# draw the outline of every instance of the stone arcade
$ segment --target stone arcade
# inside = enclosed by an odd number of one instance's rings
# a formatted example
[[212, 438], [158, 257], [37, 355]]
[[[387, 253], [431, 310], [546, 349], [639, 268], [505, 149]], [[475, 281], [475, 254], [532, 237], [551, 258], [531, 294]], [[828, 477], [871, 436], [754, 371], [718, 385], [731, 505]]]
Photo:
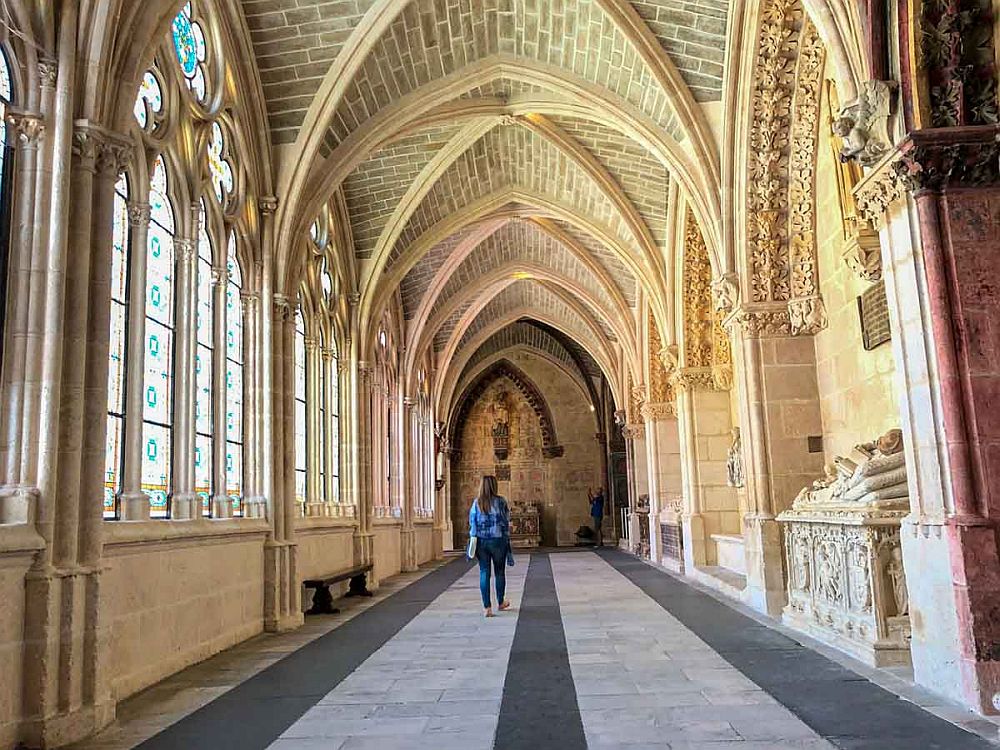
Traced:
[[[380, 662], [426, 634], [434, 662], [446, 639], [494, 638], [480, 621], [463, 619], [461, 562], [443, 563], [468, 537], [468, 510], [484, 473], [496, 474], [514, 509], [514, 542], [524, 566], [510, 572], [526, 610], [497, 620], [499, 650], [511, 664], [489, 663], [491, 719], [513, 709], [502, 680], [554, 685], [592, 747], [608, 747], [610, 729], [593, 713], [601, 690], [578, 666], [603, 657], [621, 709], [661, 712], [642, 721], [693, 743], [673, 713], [671, 680], [686, 680], [688, 707], [725, 710], [724, 727], [700, 728], [731, 740], [792, 741], [793, 736], [757, 737], [763, 724], [826, 748], [824, 728], [798, 720], [793, 700], [745, 726], [711, 679], [744, 687], [752, 704], [780, 701], [782, 685], [729, 652], [719, 657], [708, 625], [674, 607], [698, 586], [755, 610], [869, 665], [874, 681], [892, 668], [951, 709], [995, 716], [1000, 709], [1000, 110], [996, 5], [986, 0], [5, 0], [0, 33], [0, 749], [56, 747], [129, 729], [118, 718], [216, 664], [256, 649], [255, 635], [289, 651], [276, 670], [306, 696], [349, 693], [354, 680], [378, 684]], [[422, 733], [449, 727], [444, 714], [382, 718], [413, 691], [458, 692], [454, 653], [425, 681], [397, 676], [355, 728], [415, 725]], [[549, 556], [590, 522], [587, 489], [606, 488], [604, 539], [623, 550]], [[542, 616], [561, 616], [541, 641], [559, 657], [518, 678]], [[346, 618], [304, 612], [331, 608], [351, 577], [376, 601], [344, 605]], [[300, 718], [264, 709], [256, 742], [273, 742]], [[587, 601], [580, 575], [622, 600], [621, 612]], [[280, 670], [315, 657], [319, 683], [301, 686]], [[715, 621], [763, 628], [710, 598]], [[726, 673], [706, 676], [689, 664], [666, 676], [686, 654]], [[912, 700], [893, 726], [925, 727]], [[546, 704], [526, 690], [525, 712]]]

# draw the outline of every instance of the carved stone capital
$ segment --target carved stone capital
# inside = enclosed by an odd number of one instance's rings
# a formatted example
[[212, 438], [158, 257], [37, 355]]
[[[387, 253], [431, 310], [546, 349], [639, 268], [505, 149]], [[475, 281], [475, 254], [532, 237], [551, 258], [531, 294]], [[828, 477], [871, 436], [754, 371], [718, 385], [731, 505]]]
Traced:
[[133, 227], [148, 227], [150, 220], [150, 213], [151, 209], [149, 204], [144, 202], [129, 202], [127, 209], [129, 225]]
[[791, 335], [791, 325], [787, 304], [766, 306], [740, 307], [726, 320], [728, 325], [737, 327], [745, 338], [760, 338]]
[[131, 144], [109, 140], [103, 140], [98, 144], [96, 158], [96, 167], [98, 174], [108, 175], [117, 178], [128, 166], [131, 160], [132, 150]]
[[271, 215], [276, 211], [278, 204], [278, 199], [274, 196], [264, 196], [258, 199], [258, 208], [263, 215]]
[[72, 155], [93, 169], [93, 163], [96, 156], [98, 143], [101, 137], [91, 128], [85, 126], [83, 127], [78, 126], [73, 130], [72, 137]]
[[18, 139], [28, 147], [36, 147], [39, 139], [45, 129], [44, 119], [40, 113], [19, 111], [12, 109], [8, 109], [6, 120], [7, 125], [11, 128]]
[[323, 346], [321, 349], [321, 355], [323, 359], [329, 362], [334, 360], [336, 356], [334, 348], [327, 346]]
[[173, 241], [174, 252], [178, 261], [188, 263], [192, 262], [196, 256], [197, 243], [193, 240], [181, 237], [175, 237]]
[[676, 405], [672, 402], [662, 402], [660, 403], [648, 403], [644, 404], [640, 411], [642, 418], [646, 421], [653, 421], [671, 419], [677, 417]]
[[627, 440], [640, 440], [645, 438], [645, 428], [643, 424], [624, 424], [621, 429], [622, 436]]
[[949, 188], [994, 186], [1000, 184], [1000, 125], [984, 125], [954, 128], [917, 130], [913, 132], [895, 149], [884, 156], [853, 190], [859, 214], [867, 220], [877, 229], [882, 227], [890, 205], [910, 191], [926, 190], [938, 192]]
[[789, 300], [788, 306], [790, 327], [793, 335], [813, 335], [826, 328], [828, 324], [828, 317], [822, 297], [817, 295]]
[[356, 292], [352, 292], [347, 295], [347, 300], [350, 307], [357, 307], [360, 302], [360, 294]]
[[672, 380], [674, 387], [678, 390], [690, 391], [703, 390], [715, 390], [715, 383], [712, 368], [707, 367], [689, 368], [681, 368], [673, 375]]
[[854, 199], [859, 216], [868, 222], [877, 230], [881, 228], [891, 205], [906, 194], [907, 186], [894, 166], [899, 158], [898, 149], [883, 158], [875, 167], [858, 182], [853, 191]]
[[214, 287], [225, 285], [229, 279], [229, 274], [227, 266], [213, 266], [211, 269], [211, 285]]
[[716, 390], [723, 391], [727, 391], [732, 388], [733, 380], [733, 372], [731, 364], [715, 364], [711, 369], [714, 386]]
[[273, 313], [274, 319], [279, 322], [286, 322], [292, 319], [293, 313], [293, 309], [291, 301], [287, 295], [279, 293], [272, 294]]
[[850, 270], [864, 280], [870, 282], [879, 281], [882, 277], [881, 247], [878, 234], [873, 231], [867, 221], [855, 219], [847, 226], [847, 237], [841, 257]]

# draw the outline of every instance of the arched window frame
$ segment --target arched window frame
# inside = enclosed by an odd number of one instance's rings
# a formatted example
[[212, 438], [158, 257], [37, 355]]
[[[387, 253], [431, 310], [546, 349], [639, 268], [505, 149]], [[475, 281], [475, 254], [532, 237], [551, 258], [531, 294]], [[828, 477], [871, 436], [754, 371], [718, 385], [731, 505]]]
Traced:
[[294, 443], [295, 499], [303, 514], [307, 501], [307, 481], [309, 466], [307, 450], [309, 436], [307, 403], [308, 381], [306, 358], [306, 336], [305, 319], [300, 302], [296, 307], [294, 320], [293, 353]]
[[[110, 403], [113, 388], [109, 377], [109, 419], [137, 420], [132, 433], [146, 442], [151, 430], [167, 430], [170, 457], [159, 482], [152, 481], [148, 459], [130, 458], [121, 445], [109, 445], [106, 466], [119, 468], [106, 474], [105, 518], [121, 517], [122, 478], [136, 475], [128, 494], [141, 500], [143, 491], [154, 496], [149, 515], [157, 518], [174, 516], [171, 498], [177, 490], [185, 500], [183, 518], [196, 514], [224, 517], [242, 514], [247, 466], [244, 426], [247, 422], [244, 372], [247, 362], [242, 335], [235, 348], [226, 346], [227, 336], [243, 332], [243, 298], [247, 281], [238, 256], [229, 259], [229, 239], [247, 218], [244, 210], [246, 173], [237, 154], [242, 150], [237, 119], [227, 103], [222, 37], [211, 0], [192, 0], [181, 9], [198, 28], [204, 45], [197, 63], [206, 83], [204, 96], [193, 89], [180, 67], [173, 27], [163, 39], [150, 69], [143, 75], [133, 111], [138, 142], [165, 164], [173, 235], [178, 247], [171, 264], [173, 280], [179, 282], [181, 248], [192, 247], [190, 292], [177, 288], [174, 302], [186, 309], [173, 311], [173, 326], [181, 325], [191, 348], [186, 350], [199, 367], [191, 385], [180, 385], [174, 371], [180, 365], [171, 343], [168, 383], [170, 415], [154, 424], [142, 414], [130, 415]], [[147, 299], [135, 299], [127, 305], [126, 342], [140, 319], [147, 328]], [[149, 185], [135, 186], [130, 174], [128, 211], [144, 205]], [[153, 205], [145, 227], [150, 242], [164, 231]], [[236, 294], [237, 317], [226, 320], [226, 300]], [[145, 390], [145, 373], [137, 383], [124, 382], [125, 392]], [[179, 436], [193, 442], [182, 445], [174, 441], [174, 424], [185, 425]], [[179, 406], [178, 393], [183, 393], [189, 409], [174, 415]], [[236, 378], [239, 394], [224, 389], [226, 381]], [[135, 247], [136, 227], [129, 227], [128, 244]], [[130, 277], [137, 255], [132, 252], [127, 261]], [[230, 280], [227, 265], [236, 270], [235, 288]], [[183, 451], [179, 458], [189, 464], [181, 467], [173, 454]], [[209, 320], [198, 329], [198, 315]], [[227, 415], [227, 407], [235, 406], [238, 412]], [[129, 518], [143, 517], [137, 509]], [[198, 415], [199, 403], [207, 412]], [[200, 452], [203, 462], [194, 461]]]

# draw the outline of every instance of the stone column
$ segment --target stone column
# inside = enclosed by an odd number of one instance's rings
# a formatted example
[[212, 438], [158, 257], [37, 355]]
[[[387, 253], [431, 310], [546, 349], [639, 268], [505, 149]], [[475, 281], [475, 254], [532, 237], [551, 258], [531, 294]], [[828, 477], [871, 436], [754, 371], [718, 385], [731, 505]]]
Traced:
[[814, 348], [811, 336], [792, 336], [786, 305], [779, 308], [740, 308], [729, 320], [738, 327], [736, 334], [737, 345], [733, 347], [735, 382], [741, 407], [741, 429], [747, 449], [746, 474], [749, 511], [743, 520], [747, 575], [744, 600], [756, 609], [777, 615], [784, 606], [785, 592], [780, 527], [774, 517], [789, 506], [799, 491], [823, 473], [822, 430]]
[[403, 498], [402, 567], [403, 571], [413, 571], [417, 569], [414, 521], [415, 505], [421, 482], [420, 449], [420, 430], [415, 398], [403, 397], [403, 429], [398, 439], [402, 451], [403, 477]]
[[227, 496], [226, 453], [227, 428], [226, 421], [227, 399], [226, 379], [228, 366], [226, 354], [226, 335], [228, 324], [227, 296], [228, 268], [225, 264], [212, 267], [211, 291], [213, 302], [212, 339], [213, 350], [212, 374], [212, 387], [213, 407], [211, 412], [213, 435], [212, 447], [213, 457], [213, 492], [211, 513], [213, 518], [229, 518], [233, 516], [232, 505]]
[[641, 424], [627, 424], [622, 427], [622, 434], [626, 444], [626, 451], [627, 469], [629, 478], [630, 512], [630, 531], [629, 535], [632, 551], [637, 554], [647, 554], [641, 547], [638, 535], [637, 512], [640, 495], [646, 494], [648, 481], [647, 466], [647, 459], [644, 446], [637, 446], [635, 442], [641, 442], [645, 436], [645, 427]]
[[730, 396], [728, 390], [718, 390], [711, 368], [681, 368], [674, 377], [678, 403], [678, 420], [681, 447], [684, 506], [682, 511], [685, 563], [687, 571], [702, 566], [713, 566], [718, 563], [715, 544], [711, 540], [711, 534], [742, 534], [738, 500], [735, 490], [727, 486], [726, 458], [732, 431]]
[[260, 327], [260, 297], [259, 293], [243, 291], [242, 296], [243, 315], [245, 324], [243, 350], [244, 372], [244, 488], [243, 511], [245, 517], [264, 518], [266, 504], [262, 493], [261, 466], [263, 459], [263, 447], [261, 437], [261, 401], [260, 366], [261, 350]]
[[[123, 440], [124, 465], [119, 503], [121, 520], [147, 520], [150, 516], [149, 496], [141, 489], [141, 479], [143, 456], [143, 408], [144, 356], [129, 356], [126, 360], [125, 422]], [[131, 249], [130, 272], [128, 281], [130, 306], [126, 351], [142, 354], [145, 350], [145, 311], [148, 232], [150, 220], [150, 205], [145, 201], [148, 197], [148, 185], [135, 187], [137, 192], [141, 191], [141, 199], [130, 203], [128, 208]]]
[[8, 135], [17, 137], [16, 157], [8, 168], [13, 168], [12, 191], [14, 202], [12, 211], [8, 282], [8, 307], [5, 327], [3, 399], [4, 418], [2, 423], [3, 477], [5, 489], [0, 499], [0, 520], [9, 523], [17, 519], [27, 519], [30, 493], [18, 489], [21, 484], [21, 463], [26, 355], [28, 343], [28, 304], [31, 285], [32, 254], [35, 228], [33, 219], [38, 163], [39, 141], [44, 131], [43, 116], [39, 113], [8, 111], [7, 122], [0, 125], [8, 127]]
[[188, 221], [181, 223], [188, 236], [179, 235], [174, 238], [175, 262], [175, 285], [176, 303], [175, 307], [172, 453], [172, 492], [170, 498], [171, 518], [178, 520], [194, 520], [201, 517], [200, 499], [194, 491], [194, 454], [195, 440], [194, 417], [194, 400], [196, 396], [196, 385], [194, 376], [196, 343], [194, 321], [196, 312], [197, 278], [197, 229], [200, 213], [199, 204], [189, 206]]
[[320, 411], [320, 406], [322, 395], [322, 379], [321, 375], [322, 359], [318, 339], [314, 336], [307, 334], [305, 338], [306, 390], [307, 454], [306, 495], [305, 516], [322, 516], [324, 492], [320, 474], [323, 467], [322, 435], [324, 427]]
[[1000, 214], [1000, 173], [997, 140], [1000, 127], [993, 125], [915, 131], [858, 184], [855, 194], [860, 210], [881, 229], [883, 263], [897, 369], [907, 386], [901, 390], [901, 418], [907, 462], [911, 509], [901, 533], [912, 633], [911, 649], [915, 681], [983, 713], [997, 713], [1000, 688], [1000, 552], [996, 533], [1000, 512], [1000, 431], [995, 399], [1000, 385], [1000, 298], [991, 282], [1000, 274], [1000, 242], [996, 230]]

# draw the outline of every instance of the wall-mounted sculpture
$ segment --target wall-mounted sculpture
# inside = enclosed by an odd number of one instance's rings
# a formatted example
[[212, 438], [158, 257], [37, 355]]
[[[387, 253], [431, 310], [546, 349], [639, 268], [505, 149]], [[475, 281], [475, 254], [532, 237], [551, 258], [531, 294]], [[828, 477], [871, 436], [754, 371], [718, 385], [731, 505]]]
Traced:
[[777, 516], [785, 529], [788, 600], [782, 621], [847, 652], [874, 666], [904, 665], [910, 663], [908, 601], [900, 544], [900, 521], [909, 511], [906, 469], [901, 430], [892, 430], [874, 441], [856, 446], [848, 456], [837, 456], [827, 470], [827, 475], [801, 491], [790, 509]]
[[510, 443], [510, 412], [509, 397], [506, 391], [500, 391], [496, 396], [492, 409], [494, 417], [492, 431], [494, 452], [498, 461], [505, 461], [509, 455]]

